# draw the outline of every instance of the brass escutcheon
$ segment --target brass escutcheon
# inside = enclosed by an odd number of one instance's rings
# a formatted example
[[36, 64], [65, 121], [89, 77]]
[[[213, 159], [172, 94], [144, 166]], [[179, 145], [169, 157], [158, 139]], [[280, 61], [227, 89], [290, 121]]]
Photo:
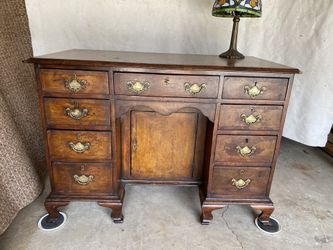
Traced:
[[245, 180], [241, 179], [237, 180], [233, 178], [231, 181], [233, 186], [235, 186], [239, 189], [242, 189], [246, 187], [250, 184], [251, 180], [249, 179]]
[[127, 82], [127, 87], [129, 91], [134, 93], [136, 94], [140, 94], [146, 91], [150, 88], [150, 83], [147, 81], [143, 81], [133, 80], [135, 81], [131, 81]]
[[262, 115], [260, 114], [253, 113], [249, 115], [243, 114], [241, 114], [240, 117], [242, 120], [243, 121], [248, 125], [254, 124], [261, 121], [262, 117]]
[[188, 82], [184, 83], [184, 85], [185, 91], [189, 92], [191, 95], [195, 95], [199, 93], [205, 89], [206, 89], [207, 85], [208, 84], [202, 83], [203, 84], [191, 83]]
[[88, 150], [89, 150], [90, 146], [90, 143], [88, 142], [83, 142], [77, 141], [79, 142], [69, 142], [68, 144], [71, 150], [72, 150], [77, 153], [83, 153]]
[[74, 93], [76, 93], [86, 88], [87, 81], [82, 79], [78, 79], [76, 74], [73, 74], [73, 76], [71, 80], [64, 80], [65, 87], [69, 90]]
[[259, 87], [258, 88], [257, 83], [256, 81], [254, 86], [250, 86], [248, 85], [244, 86], [244, 92], [249, 96], [251, 97], [249, 98], [254, 98], [260, 95], [263, 95], [265, 90], [267, 89], [264, 87]]
[[89, 110], [85, 108], [68, 108], [70, 107], [66, 108], [65, 109], [64, 111], [67, 116], [75, 120], [79, 120], [88, 115]]
[[93, 181], [94, 177], [93, 175], [85, 176], [87, 175], [80, 175], [74, 174], [76, 175], [73, 175], [74, 180], [79, 184], [82, 185], [86, 185]]
[[238, 145], [236, 146], [236, 150], [240, 156], [245, 157], [247, 157], [255, 153], [256, 149], [256, 148], [257, 147], [253, 146], [251, 148], [247, 146], [243, 147], [242, 147]]

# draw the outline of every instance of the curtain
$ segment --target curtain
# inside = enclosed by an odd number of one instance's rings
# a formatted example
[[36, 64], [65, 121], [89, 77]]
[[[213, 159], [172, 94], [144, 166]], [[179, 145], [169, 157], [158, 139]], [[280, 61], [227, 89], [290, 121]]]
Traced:
[[32, 52], [31, 41], [25, 5], [24, 0], [1, 0], [0, 5], [0, 235], [4, 232], [19, 211], [38, 197], [42, 189], [42, 181], [45, 171], [44, 157], [41, 130], [39, 125], [37, 93], [33, 67], [21, 61], [32, 56]]

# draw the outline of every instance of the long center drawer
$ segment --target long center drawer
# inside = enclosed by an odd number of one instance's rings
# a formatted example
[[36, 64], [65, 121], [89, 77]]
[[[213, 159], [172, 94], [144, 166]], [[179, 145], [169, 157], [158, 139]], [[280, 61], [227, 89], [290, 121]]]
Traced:
[[189, 97], [212, 98], [217, 98], [219, 82], [219, 76], [200, 76], [178, 75], [154, 74], [119, 73], [114, 73], [114, 86], [116, 94], [125, 95], [157, 96], [164, 97]]

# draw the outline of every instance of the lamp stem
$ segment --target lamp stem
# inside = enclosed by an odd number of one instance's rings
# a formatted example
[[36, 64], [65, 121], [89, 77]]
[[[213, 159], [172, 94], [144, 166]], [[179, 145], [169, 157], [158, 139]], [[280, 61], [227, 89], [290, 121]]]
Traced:
[[238, 30], [240, 19], [239, 17], [235, 16], [234, 15], [233, 22], [233, 27], [231, 40], [229, 49], [232, 49], [237, 50], [237, 44], [238, 34]]
[[240, 18], [238, 16], [234, 16], [233, 23], [233, 28], [232, 33], [229, 50], [226, 52], [221, 54], [220, 57], [230, 59], [241, 59], [246, 58], [241, 53], [237, 51], [237, 46], [238, 30]]

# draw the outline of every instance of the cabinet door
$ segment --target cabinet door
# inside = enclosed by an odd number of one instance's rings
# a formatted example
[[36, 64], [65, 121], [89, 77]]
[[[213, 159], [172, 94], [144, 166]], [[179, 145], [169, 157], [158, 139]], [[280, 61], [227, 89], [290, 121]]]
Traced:
[[207, 121], [200, 113], [194, 112], [179, 112], [166, 116], [150, 111], [130, 111], [130, 132], [129, 139], [130, 143], [129, 156], [130, 165], [128, 171], [125, 170], [125, 177], [132, 179], [141, 179], [164, 180], [197, 180], [201, 178], [201, 172], [204, 154], [204, 145], [206, 126]]

